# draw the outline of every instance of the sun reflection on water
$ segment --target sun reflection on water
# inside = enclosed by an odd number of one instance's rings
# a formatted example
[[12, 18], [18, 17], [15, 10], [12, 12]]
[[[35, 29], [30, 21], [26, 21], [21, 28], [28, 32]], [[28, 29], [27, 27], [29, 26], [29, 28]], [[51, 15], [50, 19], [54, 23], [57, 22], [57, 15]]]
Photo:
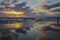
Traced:
[[2, 24], [0, 25], [1, 29], [13, 29], [11, 28], [15, 29], [18, 29], [23, 27], [23, 22], [18, 22], [20, 23], [12, 23]]

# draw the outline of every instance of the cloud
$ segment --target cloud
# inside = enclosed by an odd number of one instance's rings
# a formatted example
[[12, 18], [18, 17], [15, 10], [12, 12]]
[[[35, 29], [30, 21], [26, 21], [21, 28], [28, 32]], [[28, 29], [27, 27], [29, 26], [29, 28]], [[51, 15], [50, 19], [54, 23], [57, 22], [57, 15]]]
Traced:
[[[12, 10], [14, 10], [18, 12], [22, 11], [23, 12], [25, 13], [22, 15], [18, 15], [20, 18], [20, 16], [27, 17], [27, 15], [32, 16], [29, 14], [33, 14], [31, 13], [32, 11], [33, 10], [29, 8], [31, 7], [26, 6], [27, 3], [26, 2], [22, 2], [22, 3], [17, 4], [16, 3], [14, 7], [11, 7], [11, 10], [9, 7], [9, 12]], [[6, 7], [2, 8], [4, 9], [0, 8], [1, 11], [0, 12], [0, 17], [16, 17], [16, 14], [9, 14], [5, 13], [5, 12], [1, 14], [2, 9], [3, 10], [7, 8], [8, 7], [4, 8]]]
[[60, 3], [55, 3], [57, 4], [47, 5], [43, 5], [43, 7], [45, 7], [47, 9], [56, 8], [54, 7], [59, 7], [60, 5]]
[[38, 5], [40, 6], [36, 7], [36, 11], [41, 12], [43, 12], [47, 15], [52, 15], [52, 16], [56, 14], [59, 14], [60, 12], [60, 3], [54, 3], [56, 4], [52, 4], [48, 5], [46, 4], [42, 5]]
[[60, 12], [60, 9], [54, 9], [56, 10], [52, 10], [52, 12]]
[[17, 0], [13, 0], [12, 4], [15, 3], [19, 2]]
[[41, 5], [46, 3], [48, 1], [46, 0], [37, 0], [39, 1]]
[[23, 3], [15, 4], [15, 8], [18, 8], [19, 9], [23, 7], [24, 6], [26, 6], [27, 2], [21, 2]]

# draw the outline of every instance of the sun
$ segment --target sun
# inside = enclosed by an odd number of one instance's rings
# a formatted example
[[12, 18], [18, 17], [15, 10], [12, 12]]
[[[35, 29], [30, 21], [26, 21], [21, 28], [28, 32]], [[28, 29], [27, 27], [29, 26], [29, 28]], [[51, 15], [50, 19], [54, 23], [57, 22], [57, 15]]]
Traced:
[[24, 14], [24, 12], [20, 11], [10, 10], [6, 10], [8, 11], [4, 11], [4, 13], [9, 14]]

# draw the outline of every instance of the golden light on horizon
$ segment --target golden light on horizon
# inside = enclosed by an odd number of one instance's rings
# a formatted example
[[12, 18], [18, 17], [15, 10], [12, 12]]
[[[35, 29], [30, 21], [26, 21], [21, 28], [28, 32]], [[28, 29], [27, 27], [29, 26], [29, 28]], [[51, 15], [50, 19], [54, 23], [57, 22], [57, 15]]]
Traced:
[[24, 12], [20, 11], [10, 10], [4, 11], [5, 14], [24, 14]]

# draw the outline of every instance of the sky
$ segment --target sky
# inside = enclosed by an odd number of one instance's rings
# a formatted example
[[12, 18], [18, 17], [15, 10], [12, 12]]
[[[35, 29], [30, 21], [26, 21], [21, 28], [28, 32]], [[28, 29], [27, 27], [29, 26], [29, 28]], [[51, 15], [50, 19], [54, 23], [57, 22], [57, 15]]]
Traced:
[[[25, 2], [26, 1], [28, 6], [31, 6], [31, 8], [35, 8], [37, 6], [41, 4], [45, 1], [47, 0], [45, 0], [19, 0], [19, 2]], [[50, 2], [55, 3], [56, 2], [60, 2], [60, 0], [48, 0], [46, 1], [49, 3]]]
[[[27, 4], [26, 5], [33, 9], [34, 9], [34, 13], [35, 11], [44, 12], [44, 14], [49, 15], [56, 15], [56, 14], [60, 15], [60, 0], [18, 0], [19, 3], [27, 2]], [[0, 0], [1, 3], [2, 0]], [[47, 6], [47, 4], [48, 4], [48, 5]], [[4, 13], [4, 15], [5, 15], [5, 14]]]
[[21, 2], [27, 2], [27, 6], [31, 6], [29, 7], [33, 8], [39, 5], [39, 2], [36, 0], [18, 0]]
[[[46, 1], [47, 1], [47, 3], [52, 3], [59, 2], [60, 2], [60, 0], [22, 0], [19, 0], [17, 1], [21, 3], [22, 2], [27, 2], [27, 6], [31, 6], [29, 7], [34, 8], [37, 6], [44, 3], [42, 2], [45, 2], [46, 4]], [[2, 0], [0, 0], [1, 3]]]

